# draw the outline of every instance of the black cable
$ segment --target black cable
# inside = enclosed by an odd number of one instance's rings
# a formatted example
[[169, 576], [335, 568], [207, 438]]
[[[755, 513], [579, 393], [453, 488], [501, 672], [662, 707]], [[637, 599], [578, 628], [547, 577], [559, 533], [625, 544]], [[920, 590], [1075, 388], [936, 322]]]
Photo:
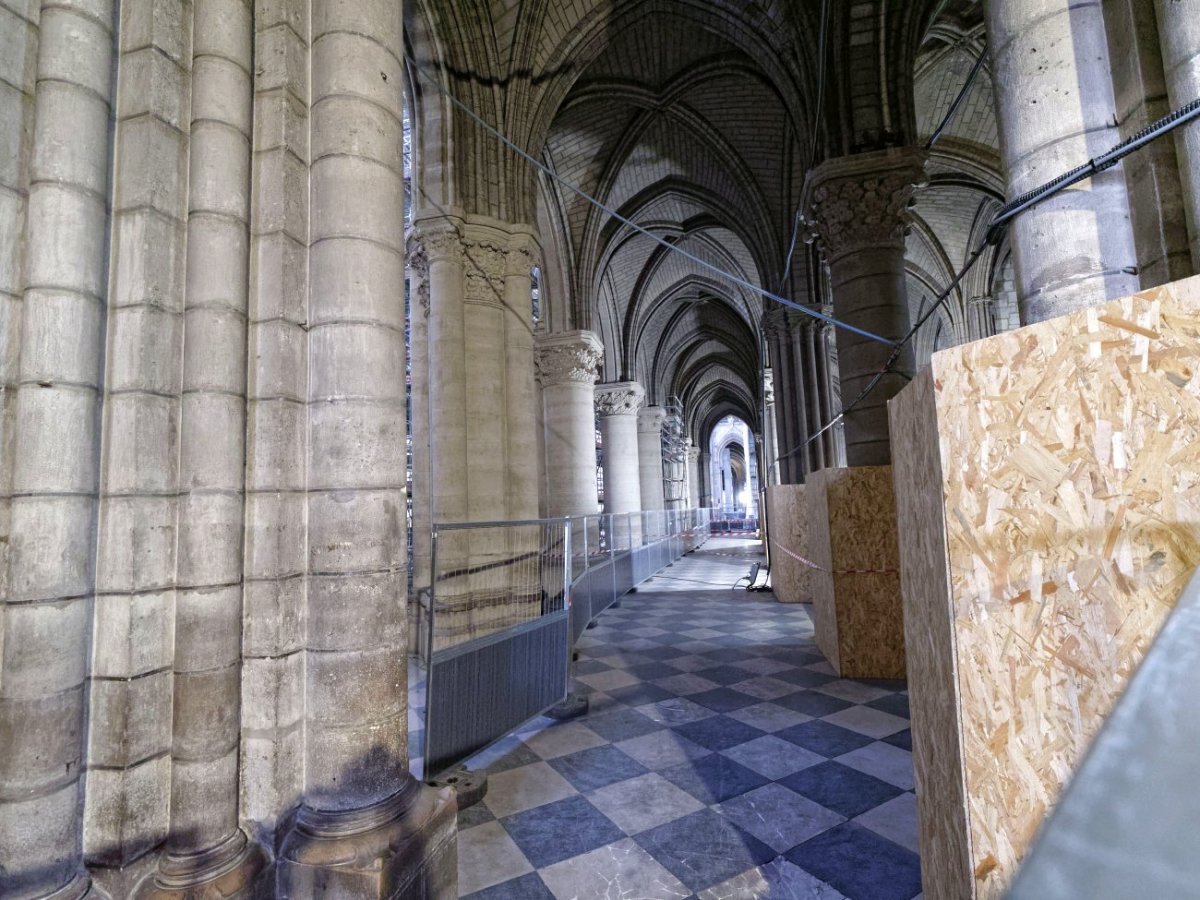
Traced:
[[931, 149], [954, 118], [961, 104], [965, 99], [983, 65], [987, 52], [985, 46], [980, 52], [964, 84], [943, 119], [929, 139], [925, 146], [926, 151]]
[[985, 239], [974, 251], [964, 267], [930, 307], [895, 346], [885, 365], [872, 379], [855, 400], [825, 426], [801, 444], [777, 458], [777, 462], [811, 443], [854, 411], [898, 361], [903, 350], [922, 326], [945, 302], [948, 297], [981, 257], [987, 247], [997, 245], [1003, 237], [1006, 227], [1019, 213], [1088, 177], [1115, 165], [1127, 156], [1158, 138], [1200, 117], [1200, 97], [1161, 118], [1103, 154], [1010, 202], [997, 213], [990, 224]]

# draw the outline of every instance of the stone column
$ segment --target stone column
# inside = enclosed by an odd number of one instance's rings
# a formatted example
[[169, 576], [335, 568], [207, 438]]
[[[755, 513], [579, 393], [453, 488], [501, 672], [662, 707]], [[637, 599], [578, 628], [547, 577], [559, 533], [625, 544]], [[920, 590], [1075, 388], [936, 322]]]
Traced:
[[[922, 177], [923, 155], [906, 148], [862, 154], [826, 161], [809, 173], [805, 193], [810, 216], [829, 266], [834, 311], [838, 319], [890, 340], [900, 340], [910, 329], [904, 258], [906, 214], [915, 185]], [[847, 461], [850, 466], [886, 465], [890, 460], [886, 402], [906, 384], [904, 375], [912, 372], [911, 343], [891, 373], [884, 376], [864, 402], [845, 419]], [[892, 347], [839, 328], [837, 340], [843, 403], [852, 403], [891, 356]]]
[[517, 232], [510, 240], [505, 273], [505, 409], [508, 518], [514, 520], [535, 519], [539, 512], [539, 475], [537, 451], [539, 436], [536, 413], [537, 391], [535, 380], [534, 340], [532, 313], [532, 268], [541, 254], [531, 234]]
[[982, 295], [969, 298], [967, 302], [967, 315], [966, 319], [968, 336], [968, 340], [978, 340], [995, 335], [995, 322], [993, 312], [993, 300], [991, 296]]
[[61, 0], [41, 9], [26, 222], [27, 255], [20, 316], [21, 346], [13, 411], [11, 516], [0, 633], [4, 651], [0, 664], [0, 731], [5, 745], [0, 762], [0, 895], [19, 897], [82, 897], [90, 884], [82, 864], [82, 795], [86, 671], [93, 602], [99, 399], [106, 278], [109, 120], [112, 66], [112, 2]]
[[701, 506], [701, 491], [700, 458], [701, 452], [699, 448], [689, 444], [687, 451], [687, 463], [689, 507], [695, 509]]
[[432, 523], [430, 444], [431, 440], [430, 417], [429, 321], [430, 306], [429, 263], [421, 230], [414, 227], [406, 249], [406, 262], [409, 272], [409, 361], [411, 377], [412, 500], [413, 516], [413, 595], [409, 599], [414, 602], [418, 594], [430, 586], [431, 527]]
[[663, 510], [665, 506], [663, 479], [662, 428], [665, 418], [665, 410], [658, 406], [644, 406], [638, 413], [638, 445], [639, 479], [642, 509], [646, 511]]
[[[837, 380], [836, 347], [835, 329], [832, 325], [824, 324], [820, 327], [817, 359], [823, 418], [824, 423], [832, 422], [840, 411], [840, 387]], [[846, 466], [845, 451], [842, 438], [843, 429], [840, 424], [826, 431], [823, 436], [826, 448], [826, 456], [832, 466]], [[830, 307], [822, 310], [828, 315], [832, 315], [833, 309]]]
[[764, 484], [768, 485], [779, 483], [779, 468], [776, 464], [779, 452], [776, 434], [776, 412], [773, 369], [767, 368], [764, 373], [764, 411], [765, 415], [763, 452], [764, 462]]
[[[189, 184], [189, 121], [180, 117], [187, 110], [192, 20], [182, 0], [122, 7], [117, 70], [108, 318], [99, 505], [96, 530], [96, 605], [89, 692], [88, 776], [84, 808], [84, 850], [97, 882], [114, 895], [128, 892], [125, 869], [143, 858], [148, 869], [157, 861], [150, 855], [168, 836], [173, 743], [172, 715], [175, 588], [180, 577], [179, 544], [184, 291]], [[151, 58], [169, 62], [173, 76], [161, 80], [149, 74]], [[210, 449], [218, 454], [232, 449], [210, 438]]]
[[224, 897], [250, 896], [267, 858], [239, 827], [239, 744], [241, 717], [242, 560], [246, 416], [246, 335], [250, 182], [252, 12], [241, 0], [195, 0], [192, 55], [191, 154], [184, 320], [183, 406], [181, 414], [179, 547], [174, 640], [174, 703], [171, 778], [170, 829], [158, 869], [138, 895], [181, 899], [219, 884]]
[[[988, 2], [987, 21], [995, 84], [1004, 86], [996, 94], [1009, 198], [1020, 196], [1118, 143], [1107, 40], [1100, 0], [1021, 2]], [[1038, 322], [1140, 290], [1125, 175], [1120, 164], [1074, 186], [1019, 215], [1010, 228], [1016, 270], [1022, 325]]]
[[453, 889], [455, 844], [454, 803], [450, 792], [425, 788], [408, 773], [405, 584], [405, 401], [403, 285], [402, 24], [400, 4], [387, 0], [343, 4], [334, 0], [315, 0], [311, 20], [312, 127], [307, 487], [308, 545], [307, 639], [305, 661], [305, 799], [280, 847], [277, 895], [292, 897], [333, 896], [352, 898], [435, 897]]
[[[1200, 0], [1155, 0], [1155, 5], [1168, 92], [1171, 108], [1176, 109], [1200, 96]], [[1185, 208], [1193, 268], [1200, 272], [1200, 122], [1193, 122], [1177, 133], [1176, 142], [1179, 169], [1185, 196]]]
[[[637, 513], [642, 509], [639, 466], [638, 412], [644, 397], [644, 389], [637, 382], [615, 382], [595, 385], [596, 406], [600, 419], [601, 436], [603, 445], [604, 512], [611, 514]], [[635, 522], [633, 531], [626, 530], [619, 522], [616, 531], [617, 547], [625, 546], [627, 540], [640, 541], [641, 527]]]
[[258, 6], [255, 16], [255, 59], [272, 63], [255, 67], [249, 295], [242, 666], [241, 811], [255, 832], [274, 838], [281, 819], [303, 798], [305, 587], [307, 529], [305, 476], [309, 301], [309, 171], [308, 32], [294, 24], [308, 21], [308, 0], [282, 0], [278, 4]]
[[537, 365], [542, 386], [545, 423], [545, 445], [548, 492], [547, 514], [552, 517], [593, 515], [597, 510], [594, 386], [603, 355], [603, 346], [599, 337], [590, 331], [574, 331], [564, 333], [539, 335], [537, 339]]

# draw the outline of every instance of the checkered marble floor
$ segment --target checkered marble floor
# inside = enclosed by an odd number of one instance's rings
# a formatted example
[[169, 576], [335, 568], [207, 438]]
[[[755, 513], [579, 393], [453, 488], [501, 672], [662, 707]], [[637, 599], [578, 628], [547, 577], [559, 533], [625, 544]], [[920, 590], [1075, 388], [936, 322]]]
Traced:
[[602, 615], [577, 646], [576, 690], [590, 696], [588, 715], [566, 723], [539, 718], [467, 763], [490, 773], [486, 800], [459, 814], [459, 896], [488, 900], [504, 898], [795, 898], [799, 900], [911, 900], [920, 890], [907, 694], [902, 682], [838, 680], [815, 646], [808, 606], [779, 604], [769, 595], [729, 590], [756, 557], [758, 544], [742, 539], [713, 539]]

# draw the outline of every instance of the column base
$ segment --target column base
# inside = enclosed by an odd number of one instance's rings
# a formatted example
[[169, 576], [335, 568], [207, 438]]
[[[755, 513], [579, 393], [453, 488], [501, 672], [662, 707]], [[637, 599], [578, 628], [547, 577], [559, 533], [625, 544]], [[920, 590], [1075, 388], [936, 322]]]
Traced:
[[286, 898], [335, 897], [346, 900], [454, 900], [457, 895], [457, 830], [454, 792], [448, 788], [438, 790], [425, 786], [410, 776], [402, 788], [386, 800], [366, 808], [343, 811], [320, 811], [301, 806], [284, 837], [277, 864], [276, 896]]
[[260, 846], [249, 841], [240, 828], [225, 841], [213, 848], [194, 854], [180, 854], [164, 853], [155, 872], [138, 885], [132, 896], [138, 900], [265, 900], [272, 895], [269, 874], [269, 857]]

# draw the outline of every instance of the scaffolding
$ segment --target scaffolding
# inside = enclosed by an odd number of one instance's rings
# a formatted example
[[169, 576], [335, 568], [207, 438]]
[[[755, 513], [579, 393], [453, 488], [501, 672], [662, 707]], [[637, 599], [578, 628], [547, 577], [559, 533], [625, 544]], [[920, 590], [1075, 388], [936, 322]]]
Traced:
[[687, 453], [688, 441], [683, 422], [683, 405], [677, 396], [671, 396], [664, 407], [666, 414], [662, 429], [662, 444], [664, 495], [668, 508], [676, 508], [684, 505], [688, 502], [686, 477]]

